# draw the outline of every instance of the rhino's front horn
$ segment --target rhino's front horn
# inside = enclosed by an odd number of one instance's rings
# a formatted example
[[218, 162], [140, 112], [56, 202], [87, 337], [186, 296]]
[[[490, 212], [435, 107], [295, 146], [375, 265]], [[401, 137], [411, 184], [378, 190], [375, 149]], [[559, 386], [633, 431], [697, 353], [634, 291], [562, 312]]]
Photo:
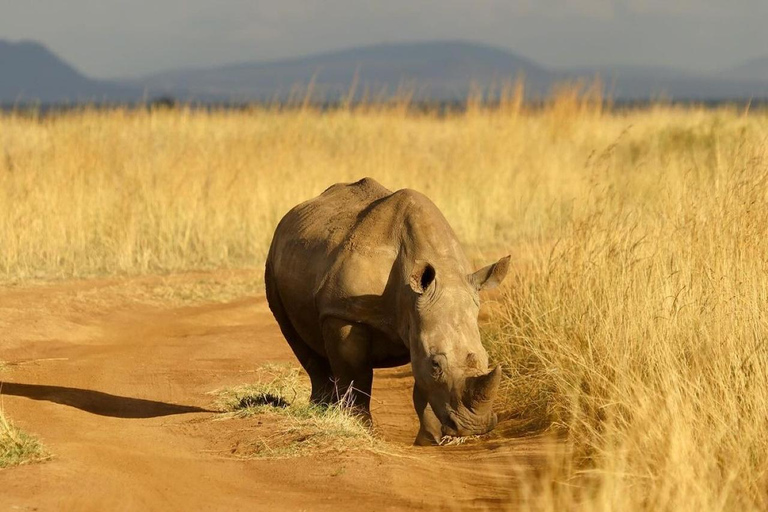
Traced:
[[499, 387], [501, 376], [501, 366], [499, 364], [487, 374], [474, 377], [467, 378], [466, 386], [467, 406], [476, 414], [481, 415], [489, 412]]

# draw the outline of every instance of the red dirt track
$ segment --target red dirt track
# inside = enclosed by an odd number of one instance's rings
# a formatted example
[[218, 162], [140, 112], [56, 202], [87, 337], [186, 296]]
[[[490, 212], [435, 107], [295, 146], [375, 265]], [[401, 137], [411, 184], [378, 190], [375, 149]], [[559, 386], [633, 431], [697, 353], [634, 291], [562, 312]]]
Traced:
[[157, 277], [137, 280], [81, 281], [33, 287], [0, 289], [0, 360], [10, 364], [1, 374], [0, 403], [7, 417], [24, 430], [38, 437], [54, 457], [47, 462], [0, 470], [0, 510], [186, 510], [286, 510], [515, 509], [525, 499], [518, 476], [544, 466], [551, 443], [541, 438], [504, 438], [505, 423], [487, 440], [456, 447], [417, 448], [410, 446], [418, 428], [411, 402], [412, 379], [407, 367], [377, 371], [373, 390], [373, 413], [379, 435], [392, 447], [391, 452], [351, 451], [286, 459], [241, 459], [232, 455], [239, 443], [270, 434], [269, 420], [262, 417], [223, 420], [213, 411], [211, 390], [254, 381], [256, 367], [268, 362], [296, 362], [262, 296], [223, 304], [184, 306], [168, 302], [160, 305], [133, 299], [130, 290]]

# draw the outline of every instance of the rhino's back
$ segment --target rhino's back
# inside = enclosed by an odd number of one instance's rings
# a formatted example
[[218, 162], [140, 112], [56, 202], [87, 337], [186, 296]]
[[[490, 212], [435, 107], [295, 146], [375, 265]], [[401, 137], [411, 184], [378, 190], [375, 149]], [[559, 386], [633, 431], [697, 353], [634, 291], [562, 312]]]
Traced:
[[334, 262], [333, 255], [350, 236], [360, 217], [374, 203], [393, 193], [371, 178], [366, 178], [354, 183], [333, 185], [320, 195], [296, 206], [285, 215], [276, 229], [267, 259], [266, 285], [274, 291], [281, 304], [277, 305], [269, 301], [272, 308], [281, 307], [302, 339], [319, 352], [323, 353], [320, 322], [314, 295], [330, 272]]
[[337, 184], [330, 187], [317, 197], [300, 204], [287, 213], [276, 229], [275, 242], [282, 245], [300, 242], [303, 249], [320, 248], [330, 252], [345, 240], [357, 222], [359, 215], [376, 201], [393, 193], [371, 178], [365, 178], [357, 182], [349, 184]]

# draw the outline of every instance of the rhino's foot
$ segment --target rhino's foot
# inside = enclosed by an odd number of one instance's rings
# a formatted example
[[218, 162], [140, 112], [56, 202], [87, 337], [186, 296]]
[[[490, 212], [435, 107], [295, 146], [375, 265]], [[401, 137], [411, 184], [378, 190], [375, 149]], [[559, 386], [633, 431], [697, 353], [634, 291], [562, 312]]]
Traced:
[[442, 425], [426, 399], [426, 395], [415, 384], [413, 394], [414, 406], [420, 421], [420, 428], [415, 440], [414, 444], [418, 446], [438, 445], [442, 437]]
[[420, 446], [429, 446], [438, 445], [440, 442], [441, 436], [440, 432], [436, 433], [427, 431], [423, 428], [420, 428], [413, 445]]
[[320, 407], [327, 407], [334, 404], [334, 390], [332, 386], [319, 385], [313, 381], [312, 384], [312, 391], [310, 397], [310, 403]]
[[361, 406], [351, 407], [351, 411], [354, 417], [364, 426], [369, 429], [373, 429], [373, 423], [371, 414], [369, 410]]

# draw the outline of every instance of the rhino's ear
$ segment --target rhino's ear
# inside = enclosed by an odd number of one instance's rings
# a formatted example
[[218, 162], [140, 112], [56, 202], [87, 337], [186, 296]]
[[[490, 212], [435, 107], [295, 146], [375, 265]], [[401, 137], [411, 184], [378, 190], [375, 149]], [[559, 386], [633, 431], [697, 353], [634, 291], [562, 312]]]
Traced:
[[478, 291], [483, 290], [492, 289], [498, 286], [503, 280], [508, 272], [510, 260], [509, 255], [502, 258], [497, 262], [491, 265], [485, 267], [468, 276], [469, 281]]
[[409, 282], [410, 287], [418, 294], [423, 294], [434, 282], [436, 276], [436, 272], [433, 266], [425, 262], [418, 262], [413, 266], [413, 271], [410, 277]]

